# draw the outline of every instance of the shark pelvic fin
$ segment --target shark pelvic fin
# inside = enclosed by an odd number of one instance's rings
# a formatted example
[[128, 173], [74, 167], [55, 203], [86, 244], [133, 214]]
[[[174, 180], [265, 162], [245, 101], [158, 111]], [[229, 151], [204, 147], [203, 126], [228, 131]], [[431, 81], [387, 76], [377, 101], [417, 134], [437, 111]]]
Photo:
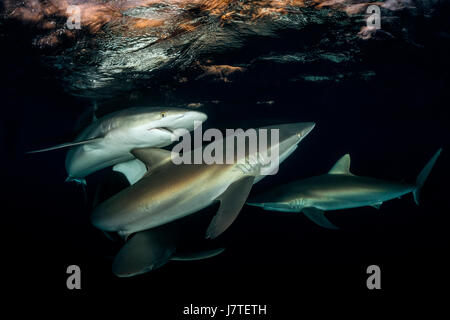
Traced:
[[216, 256], [222, 253], [225, 249], [226, 248], [216, 248], [216, 249], [200, 251], [196, 252], [182, 253], [176, 253], [172, 256], [171, 260], [178, 261], [190, 261], [201, 260], [211, 258]]
[[351, 159], [349, 154], [346, 154], [338, 160], [331, 169], [328, 173], [331, 174], [335, 174], [352, 175], [350, 171], [350, 165]]
[[421, 188], [425, 182], [433, 167], [442, 150], [442, 148], [440, 148], [433, 156], [421, 171], [416, 180], [416, 186], [413, 192], [414, 199], [416, 204], [419, 205], [420, 192]]
[[252, 187], [255, 177], [253, 176], [247, 176], [237, 181], [236, 181], [229, 186], [224, 193], [217, 198], [221, 203], [218, 211], [211, 221], [206, 233], [206, 238], [213, 239], [220, 235], [222, 233], [231, 225], [238, 215], [248, 196]]
[[86, 180], [87, 179], [81, 178], [77, 178], [68, 176], [65, 180], [65, 182], [74, 182], [80, 185], [84, 185], [85, 186], [87, 185]]
[[175, 251], [176, 247], [176, 242], [165, 236], [156, 230], [146, 230], [135, 234], [130, 240], [128, 240], [113, 260], [112, 270], [115, 275], [121, 277], [129, 277], [145, 273], [158, 268], [162, 266], [168, 262]]
[[312, 221], [318, 225], [325, 228], [330, 229], [339, 229], [335, 225], [330, 222], [325, 216], [323, 211], [313, 207], [306, 207], [308, 208], [303, 208], [302, 211], [305, 215], [307, 217]]
[[165, 163], [171, 159], [171, 151], [163, 149], [157, 148], [136, 148], [130, 152], [138, 159], [144, 163], [148, 171], [152, 170], [156, 167], [160, 165]]
[[52, 147], [36, 150], [26, 152], [29, 154], [32, 153], [36, 153], [54, 150], [69, 147], [93, 143], [101, 141], [103, 139], [101, 136], [100, 138], [96, 138], [80, 141], [76, 142], [72, 142], [60, 144]]

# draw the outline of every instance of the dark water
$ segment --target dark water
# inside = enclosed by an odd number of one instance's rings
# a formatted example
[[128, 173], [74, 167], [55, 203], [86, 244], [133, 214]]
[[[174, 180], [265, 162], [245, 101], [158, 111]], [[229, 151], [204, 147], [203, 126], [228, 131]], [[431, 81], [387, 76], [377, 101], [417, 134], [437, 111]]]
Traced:
[[[96, 302], [108, 296], [107, 304], [98, 308], [110, 310], [132, 308], [146, 311], [149, 318], [181, 318], [182, 307], [191, 304], [268, 304], [270, 319], [280, 319], [297, 314], [312, 301], [326, 297], [334, 300], [349, 296], [369, 300], [408, 294], [419, 296], [433, 294], [448, 283], [448, 215], [450, 208], [448, 194], [449, 167], [448, 144], [450, 133], [448, 112], [449, 100], [449, 38], [428, 36], [436, 30], [435, 25], [422, 25], [418, 36], [424, 41], [420, 46], [396, 39], [389, 39], [351, 42], [356, 51], [336, 62], [339, 52], [350, 47], [330, 46], [321, 49], [323, 55], [330, 54], [332, 58], [317, 58], [319, 52], [312, 50], [328, 28], [285, 29], [269, 36], [249, 36], [240, 48], [211, 53], [215, 64], [243, 65], [247, 71], [231, 75], [227, 82], [210, 76], [198, 77], [198, 70], [175, 68], [161, 71], [144, 86], [140, 81], [122, 92], [109, 88], [108, 98], [74, 95], [58, 70], [43, 62], [45, 55], [30, 44], [33, 36], [28, 29], [14, 24], [2, 25], [3, 49], [2, 68], [6, 82], [2, 87], [2, 149], [3, 213], [7, 235], [3, 245], [7, 252], [4, 262], [10, 292], [20, 295], [31, 291], [35, 300], [71, 302], [83, 298]], [[315, 225], [300, 214], [273, 213], [245, 206], [233, 226], [213, 244], [226, 247], [226, 252], [213, 259], [195, 262], [171, 262], [159, 270], [131, 279], [118, 279], [111, 272], [111, 262], [120, 245], [109, 241], [89, 223], [89, 213], [96, 186], [109, 175], [107, 169], [88, 178], [88, 200], [85, 206], [82, 189], [74, 184], [65, 184], [64, 150], [26, 156], [27, 150], [71, 140], [94, 100], [98, 102], [100, 114], [132, 106], [185, 106], [190, 103], [201, 103], [200, 110], [210, 116], [203, 128], [247, 128], [284, 122], [313, 121], [318, 124], [290, 158], [283, 163], [277, 176], [267, 178], [255, 186], [252, 192], [297, 179], [325, 173], [342, 154], [351, 153], [353, 173], [387, 179], [412, 181], [439, 146], [445, 148], [423, 189], [421, 206], [415, 206], [411, 195], [383, 204], [380, 210], [368, 207], [327, 213], [328, 218], [342, 229], [336, 231], [325, 230]], [[382, 271], [382, 291], [370, 293], [365, 286], [367, 265], [378, 264]], [[66, 289], [66, 267], [71, 264], [80, 265], [82, 272], [82, 291], [73, 292]], [[138, 296], [145, 303], [108, 305], [112, 301]], [[202, 224], [215, 211], [214, 207], [193, 218], [193, 224]], [[183, 76], [197, 80], [180, 83], [177, 77]]]

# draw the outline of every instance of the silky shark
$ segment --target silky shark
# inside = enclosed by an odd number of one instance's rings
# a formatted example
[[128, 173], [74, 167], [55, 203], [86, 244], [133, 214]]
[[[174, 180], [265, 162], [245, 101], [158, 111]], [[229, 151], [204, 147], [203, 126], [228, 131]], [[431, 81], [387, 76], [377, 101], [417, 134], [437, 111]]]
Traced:
[[420, 190], [432, 169], [442, 149], [439, 149], [429, 161], [417, 177], [415, 184], [399, 183], [367, 177], [357, 176], [350, 172], [350, 155], [347, 154], [340, 158], [327, 174], [313, 177], [291, 183], [271, 189], [251, 199], [246, 204], [259, 207], [265, 210], [288, 212], [301, 212], [318, 225], [331, 229], [338, 229], [324, 215], [324, 211], [336, 210], [366, 206], [380, 207], [383, 202], [397, 198], [412, 192], [416, 203], [418, 206]]
[[[265, 166], [269, 173], [272, 166], [282, 162], [296, 149], [298, 144], [314, 127], [315, 123], [294, 123], [266, 127], [266, 129], [278, 129], [279, 136], [278, 143], [268, 146], [268, 152], [277, 149], [279, 156], [279, 163], [268, 163], [259, 157], [258, 149], [255, 153], [246, 152], [245, 157], [231, 164], [175, 164], [171, 157], [171, 152], [156, 148], [134, 149], [131, 153], [146, 165], [148, 172], [138, 181], [97, 206], [90, 217], [94, 226], [104, 231], [117, 233], [126, 238], [131, 234], [153, 228], [181, 218], [196, 212], [210, 205], [216, 201], [220, 201], [220, 207], [209, 226], [206, 233], [206, 238], [215, 238], [228, 228], [237, 216], [245, 202], [253, 184], [261, 179], [261, 167]], [[224, 139], [236, 139], [235, 134]]]
[[122, 110], [105, 116], [95, 121], [80, 133], [74, 142], [66, 143], [52, 147], [29, 152], [31, 153], [48, 151], [67, 147], [71, 147], [67, 154], [65, 163], [68, 174], [67, 181], [74, 181], [85, 184], [85, 177], [90, 174], [103, 168], [128, 161], [135, 157], [129, 152], [134, 148], [157, 147], [163, 147], [172, 143], [173, 131], [177, 129], [186, 129], [190, 131], [194, 129], [194, 121], [203, 122], [208, 118], [204, 113], [178, 108], [168, 108], [136, 107]]
[[135, 233], [127, 241], [115, 257], [112, 266], [112, 270], [115, 275], [119, 277], [129, 277], [134, 276], [155, 270], [161, 267], [170, 261], [192, 261], [206, 259], [214, 257], [222, 253], [225, 249], [219, 248], [189, 252], [179, 252], [176, 247], [180, 241], [179, 236], [179, 227], [172, 224], [168, 224], [155, 228]]
[[[222, 248], [211, 248], [208, 244], [205, 248], [201, 243], [189, 242], [192, 237], [197, 238], [198, 227], [192, 229], [192, 224], [187, 224], [186, 220], [181, 219], [149, 230], [142, 231], [130, 236], [115, 257], [112, 266], [112, 270], [115, 275], [119, 277], [129, 277], [139, 275], [156, 269], [161, 267], [170, 261], [192, 261], [212, 258], [222, 253], [226, 249]], [[97, 206], [100, 202], [107, 199], [118, 191], [113, 186], [121, 188], [123, 181], [117, 180], [118, 176], [110, 172], [102, 182], [98, 184], [95, 196], [93, 202], [93, 207]], [[115, 242], [121, 241], [120, 236], [115, 233], [111, 233], [103, 232], [109, 239]], [[185, 248], [180, 251], [180, 245], [187, 243], [196, 244], [188, 250]]]

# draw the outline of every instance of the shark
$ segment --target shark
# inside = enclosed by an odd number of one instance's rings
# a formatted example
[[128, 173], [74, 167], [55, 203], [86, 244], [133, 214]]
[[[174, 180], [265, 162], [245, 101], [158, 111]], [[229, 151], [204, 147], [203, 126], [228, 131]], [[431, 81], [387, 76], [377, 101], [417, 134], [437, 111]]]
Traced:
[[177, 249], [178, 245], [182, 240], [179, 236], [180, 232], [180, 225], [170, 223], [159, 227], [135, 233], [130, 237], [116, 255], [112, 264], [112, 273], [119, 277], [130, 277], [140, 275], [157, 269], [163, 266], [170, 261], [193, 261], [207, 259], [215, 257], [223, 252], [226, 248], [216, 248], [201, 250], [181, 252]]
[[75, 141], [29, 152], [34, 153], [48, 151], [63, 148], [70, 148], [66, 156], [65, 165], [68, 176], [66, 181], [73, 181], [86, 185], [85, 177], [99, 170], [135, 159], [130, 151], [137, 148], [160, 147], [171, 145], [174, 131], [178, 129], [185, 129], [190, 131], [194, 130], [194, 123], [201, 123], [207, 119], [207, 115], [201, 112], [178, 108], [140, 107], [134, 107], [115, 112], [95, 120], [78, 135]]
[[[116, 243], [122, 243], [122, 247], [114, 257], [112, 265], [112, 270], [113, 274], [119, 277], [131, 277], [143, 274], [157, 269], [172, 261], [184, 262], [202, 260], [215, 257], [226, 250], [222, 247], [213, 247], [207, 242], [192, 242], [193, 238], [201, 241], [201, 234], [198, 234], [198, 230], [202, 228], [185, 220], [181, 219], [149, 230], [145, 230], [130, 236], [124, 243], [119, 234], [104, 232], [105, 236], [110, 240]], [[93, 202], [93, 208], [116, 193], [120, 190], [127, 186], [125, 181], [112, 172], [108, 172], [97, 186], [97, 188]], [[135, 174], [127, 171], [128, 166], [123, 170], [117, 171], [125, 175], [125, 179], [130, 177], [126, 174]], [[185, 248], [187, 243], [189, 248]]]
[[431, 171], [442, 150], [439, 149], [420, 172], [414, 184], [388, 181], [374, 178], [354, 175], [350, 171], [350, 155], [346, 154], [338, 160], [327, 174], [312, 177], [272, 188], [250, 199], [247, 204], [251, 206], [260, 207], [265, 210], [285, 212], [301, 212], [312, 221], [320, 226], [330, 229], [338, 228], [324, 216], [324, 211], [329, 211], [368, 206], [379, 208], [384, 202], [401, 197], [406, 194], [413, 193], [414, 199], [417, 205], [419, 205], [420, 191]]
[[[261, 168], [265, 166], [266, 172], [270, 172], [290, 155], [315, 126], [312, 122], [300, 122], [263, 127], [270, 130], [277, 129], [279, 138], [277, 142], [267, 147], [269, 152], [277, 149], [279, 156], [279, 163], [272, 162], [268, 163], [261, 156], [259, 150], [249, 150], [239, 159], [229, 164], [225, 163], [177, 164], [172, 159], [172, 155], [170, 151], [158, 148], [149, 148], [135, 149], [130, 152], [147, 167], [147, 172], [140, 180], [101, 203], [94, 209], [91, 215], [91, 222], [97, 228], [106, 232], [115, 232], [126, 239], [132, 234], [154, 228], [182, 218], [209, 206], [215, 202], [220, 201], [220, 207], [207, 228], [205, 238], [214, 239], [222, 233], [233, 223], [244, 204], [254, 183], [262, 179]], [[235, 139], [244, 132], [224, 137], [224, 140]]]

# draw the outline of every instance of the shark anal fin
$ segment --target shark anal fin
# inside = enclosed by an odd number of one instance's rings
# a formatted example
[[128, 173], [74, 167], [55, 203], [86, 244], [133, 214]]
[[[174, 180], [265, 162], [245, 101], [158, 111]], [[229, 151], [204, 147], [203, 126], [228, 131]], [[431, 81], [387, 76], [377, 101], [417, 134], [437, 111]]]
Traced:
[[442, 148], [440, 148], [433, 156], [421, 171], [416, 180], [416, 186], [414, 190], [413, 191], [414, 200], [417, 205], [419, 205], [420, 193], [421, 188], [425, 182], [433, 167], [441, 152], [442, 152]]
[[121, 277], [129, 277], [145, 273], [158, 268], [162, 266], [168, 262], [175, 251], [176, 247], [176, 241], [170, 234], [158, 232], [158, 230], [153, 229], [136, 233], [130, 240], [128, 240], [116, 256], [113, 262], [112, 270], [115, 275]]
[[231, 184], [224, 193], [217, 198], [221, 203], [217, 213], [213, 218], [206, 232], [206, 237], [211, 239], [215, 238], [225, 231], [233, 222], [236, 218], [244, 204], [251, 190], [255, 177], [253, 176], [247, 176]]
[[216, 248], [218, 249], [207, 250], [194, 252], [184, 253], [176, 253], [172, 256], [171, 260], [180, 261], [190, 261], [201, 260], [211, 258], [216, 256], [222, 253], [225, 249], [226, 248]]
[[371, 205], [371, 206], [377, 209], [381, 209], [380, 208], [383, 202], [379, 202], [377, 203]]
[[325, 216], [323, 211], [313, 207], [306, 207], [308, 208], [303, 208], [302, 211], [305, 215], [307, 217], [312, 221], [318, 225], [325, 228], [330, 229], [339, 229], [335, 225], [330, 222]]
[[60, 144], [55, 146], [43, 149], [36, 150], [27, 152], [28, 153], [36, 153], [54, 150], [63, 148], [81, 145], [99, 142], [100, 141], [104, 138], [102, 137], [98, 138], [96, 138], [80, 141], [76, 142], [72, 142]]

